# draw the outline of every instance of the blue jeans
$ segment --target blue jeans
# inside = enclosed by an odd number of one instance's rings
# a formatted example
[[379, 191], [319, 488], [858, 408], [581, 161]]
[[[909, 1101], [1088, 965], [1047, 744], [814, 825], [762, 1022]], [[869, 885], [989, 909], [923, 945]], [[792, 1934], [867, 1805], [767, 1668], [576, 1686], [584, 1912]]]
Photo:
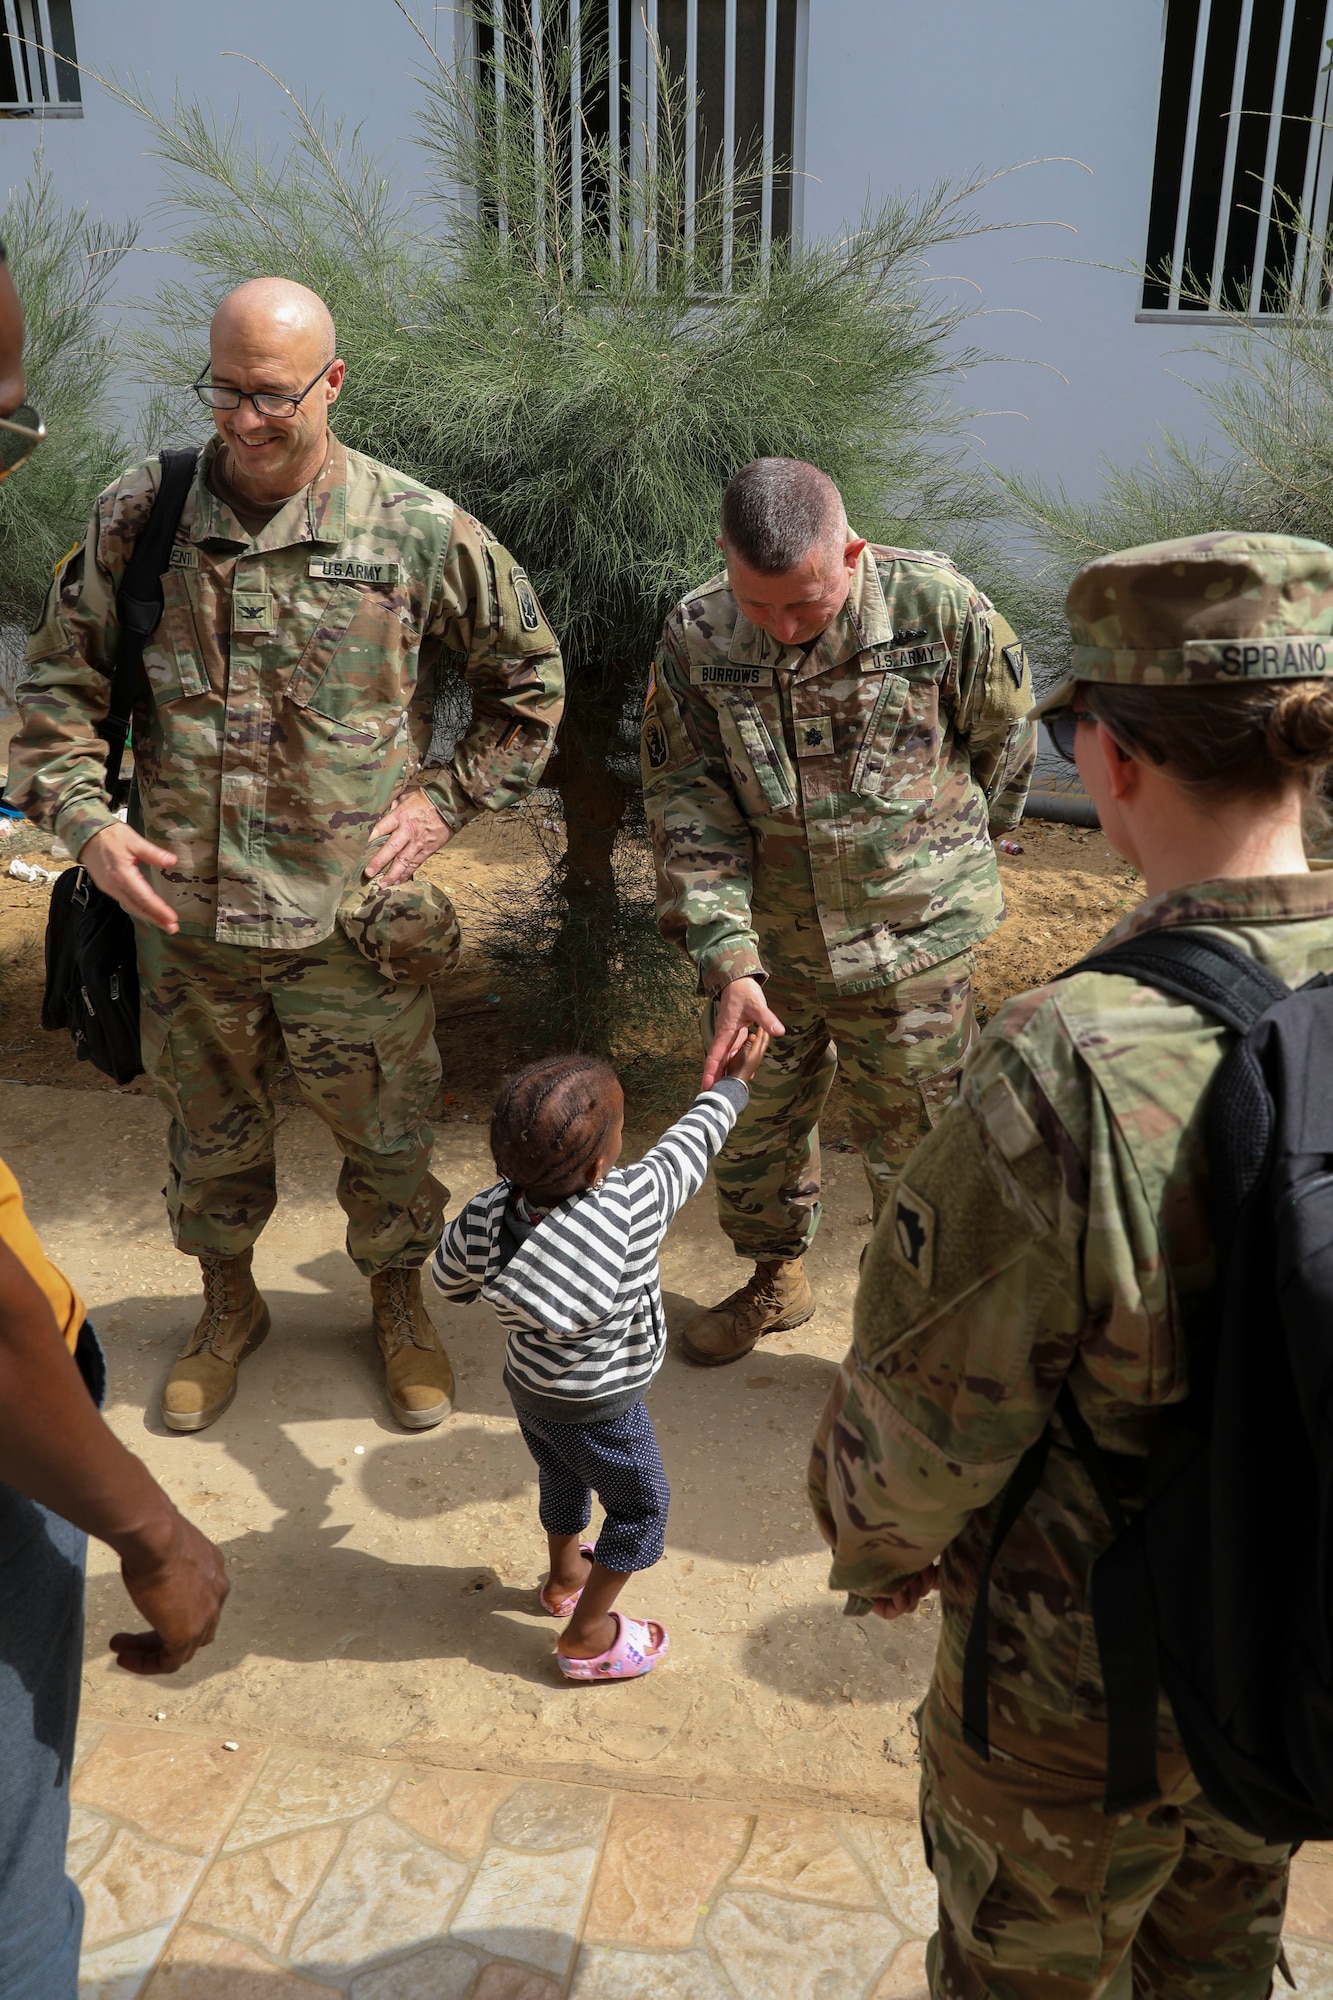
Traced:
[[[83, 1919], [83, 1898], [65, 1873], [70, 1774], [78, 1712], [82, 1655], [86, 1535], [48, 1510], [0, 1482], [0, 1994], [7, 2000], [75, 2000]], [[79, 1364], [100, 1406], [105, 1384], [104, 1364], [91, 1325], [80, 1334]]]

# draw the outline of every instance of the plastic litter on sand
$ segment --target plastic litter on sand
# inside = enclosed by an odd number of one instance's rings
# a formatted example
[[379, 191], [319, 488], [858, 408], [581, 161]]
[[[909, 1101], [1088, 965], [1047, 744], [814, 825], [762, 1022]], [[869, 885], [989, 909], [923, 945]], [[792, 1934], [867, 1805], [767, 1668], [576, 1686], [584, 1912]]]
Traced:
[[60, 871], [46, 869], [36, 864], [31, 864], [16, 857], [9, 865], [7, 875], [32, 884], [47, 884], [55, 882]]

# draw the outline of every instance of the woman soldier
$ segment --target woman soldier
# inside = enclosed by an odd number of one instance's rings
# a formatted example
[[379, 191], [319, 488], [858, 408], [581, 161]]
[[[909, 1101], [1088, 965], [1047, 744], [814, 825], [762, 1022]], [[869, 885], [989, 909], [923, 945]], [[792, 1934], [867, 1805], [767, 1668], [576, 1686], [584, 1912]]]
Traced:
[[[923, 1832], [939, 1895], [939, 1928], [927, 1955], [932, 1995], [1057, 2000], [1099, 1994], [1131, 1950], [1138, 1993], [1237, 2000], [1266, 1995], [1279, 1958], [1289, 1850], [1263, 1844], [1206, 1805], [1163, 1703], [1158, 1745], [1159, 1801], [1109, 1818], [1103, 1811], [1107, 1715], [1089, 1607], [1089, 1571], [1113, 1533], [1058, 1415], [1041, 1483], [1004, 1542], [990, 1581], [989, 1762], [967, 1747], [961, 1724], [963, 1650], [1006, 1479], [1047, 1425], [1065, 1383], [1102, 1451], [1144, 1460], [1158, 1410], [1187, 1391], [1181, 1312], [1212, 1280], [1201, 1106], [1227, 1040], [1214, 1018], [1123, 975], [1085, 973], [1007, 1002], [974, 1051], [953, 1104], [898, 1180], [865, 1262], [852, 1347], [820, 1421], [809, 1476], [820, 1527], [835, 1551], [830, 1583], [890, 1619], [910, 1611], [939, 1583], [944, 1617], [934, 1676], [920, 1715]], [[1302, 817], [1333, 751], [1333, 599], [1333, 550], [1308, 539], [1222, 533], [1131, 550], [1087, 564], [1068, 592], [1074, 675], [1040, 705], [1059, 749], [1076, 763], [1111, 845], [1143, 874], [1148, 895], [1111, 938], [1193, 925], [1249, 952], [1293, 987], [1333, 965], [1333, 870], [1305, 858]]]

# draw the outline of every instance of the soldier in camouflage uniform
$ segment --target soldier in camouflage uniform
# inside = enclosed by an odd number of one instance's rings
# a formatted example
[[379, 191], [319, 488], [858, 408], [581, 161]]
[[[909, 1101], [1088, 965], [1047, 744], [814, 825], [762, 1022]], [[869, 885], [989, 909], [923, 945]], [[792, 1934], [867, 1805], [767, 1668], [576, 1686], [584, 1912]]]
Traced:
[[840, 1071], [877, 1216], [892, 1177], [952, 1096], [972, 1031], [972, 948], [998, 924], [1004, 908], [990, 834], [1020, 819], [1033, 755], [1028, 667], [1012, 628], [945, 557], [877, 547], [851, 535], [836, 487], [804, 462], [768, 458], [739, 472], [724, 497], [721, 540], [728, 572], [688, 597], [668, 619], [650, 684], [642, 731], [642, 772], [657, 862], [659, 927], [695, 961], [702, 991], [713, 998], [705, 1087], [755, 1021], [776, 1038], [716, 1171], [722, 1229], [757, 1269], [749, 1283], [685, 1329], [686, 1351], [708, 1365], [736, 1361], [763, 1334], [799, 1324], [815, 1310], [802, 1259], [819, 1225], [819, 1116], [835, 1074]]
[[[202, 1263], [206, 1309], [164, 1389], [163, 1418], [176, 1431], [203, 1429], [231, 1402], [240, 1358], [268, 1331], [268, 1312], [251, 1278], [251, 1248], [275, 1205], [273, 1078], [284, 1062], [345, 1153], [337, 1194], [348, 1218], [347, 1250], [368, 1279], [393, 1413], [410, 1429], [437, 1424], [451, 1407], [451, 1368], [421, 1302], [420, 1267], [439, 1240], [445, 1191], [430, 1175], [429, 1107], [440, 1075], [428, 981], [457, 957], [458, 927], [446, 897], [413, 871], [475, 815], [519, 800], [542, 772], [562, 707], [561, 653], [523, 573], [482, 526], [443, 496], [341, 445], [327, 425], [344, 373], [327, 308], [302, 286], [257, 279], [223, 300], [211, 330], [211, 381], [198, 385], [218, 425], [187, 498], [164, 579], [165, 612], [145, 655], [145, 681], [134, 711], [135, 792], [127, 828], [106, 801], [101, 737], [117, 637], [116, 590], [160, 479], [156, 460], [131, 469], [99, 497], [86, 538], [61, 562], [29, 651], [8, 795], [56, 833], [137, 920], [144, 1064], [171, 1116], [167, 1202], [177, 1247]], [[448, 764], [429, 764], [436, 666], [444, 647], [463, 655], [474, 713]]]
[[[1278, 1961], [1289, 1855], [1228, 1822], [1203, 1799], [1163, 1699], [1157, 1756], [1162, 1798], [1129, 1813], [1105, 1815], [1106, 1703], [1089, 1607], [1089, 1574], [1114, 1533], [1058, 1415], [1042, 1480], [1000, 1550], [989, 1588], [990, 1762], [969, 1748], [961, 1729], [963, 1650], [1006, 1479], [1047, 1424], [1066, 1380], [1100, 1448], [1121, 1456], [1124, 1505], [1133, 1512], [1157, 1410], [1187, 1393], [1187, 1309], [1212, 1283], [1202, 1105], [1226, 1041], [1214, 1017], [1125, 976], [1088, 972], [1007, 1002], [968, 1059], [959, 1096], [898, 1179], [864, 1265], [851, 1348], [821, 1418], [810, 1466], [812, 1500], [850, 1610], [899, 1616], [939, 1581], [944, 1619], [934, 1675], [921, 1715], [923, 1835], [940, 1894], [939, 1929], [927, 1959], [932, 1994], [954, 2000], [1057, 2000], [1100, 1993], [1131, 1952], [1135, 1993], [1261, 2000]], [[1130, 551], [1088, 564], [1068, 593], [1075, 676], [1040, 705], [1078, 766], [1114, 847], [1144, 871], [1149, 897], [1110, 937], [1198, 926], [1249, 952], [1294, 987], [1333, 964], [1333, 870], [1306, 866], [1301, 810], [1333, 753], [1333, 549], [1270, 535], [1217, 535]]]

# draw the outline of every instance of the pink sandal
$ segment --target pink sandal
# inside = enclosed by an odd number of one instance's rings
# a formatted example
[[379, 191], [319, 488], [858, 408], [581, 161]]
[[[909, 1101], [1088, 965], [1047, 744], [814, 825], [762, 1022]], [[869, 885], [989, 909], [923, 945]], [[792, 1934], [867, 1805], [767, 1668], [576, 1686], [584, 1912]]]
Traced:
[[[571, 1616], [582, 1594], [582, 1587], [559, 1600], [557, 1605], [552, 1605], [545, 1596], [545, 1585], [539, 1591], [539, 1602], [542, 1608], [548, 1615], [563, 1619]], [[593, 1544], [580, 1545], [579, 1554], [591, 1562], [596, 1558]]]
[[562, 1674], [571, 1680], [597, 1680], [638, 1677], [649, 1673], [669, 1650], [669, 1634], [664, 1626], [658, 1625], [661, 1636], [660, 1646], [652, 1645], [649, 1621], [632, 1620], [612, 1611], [619, 1627], [615, 1644], [600, 1655], [588, 1659], [569, 1658], [557, 1652], [557, 1658]]

